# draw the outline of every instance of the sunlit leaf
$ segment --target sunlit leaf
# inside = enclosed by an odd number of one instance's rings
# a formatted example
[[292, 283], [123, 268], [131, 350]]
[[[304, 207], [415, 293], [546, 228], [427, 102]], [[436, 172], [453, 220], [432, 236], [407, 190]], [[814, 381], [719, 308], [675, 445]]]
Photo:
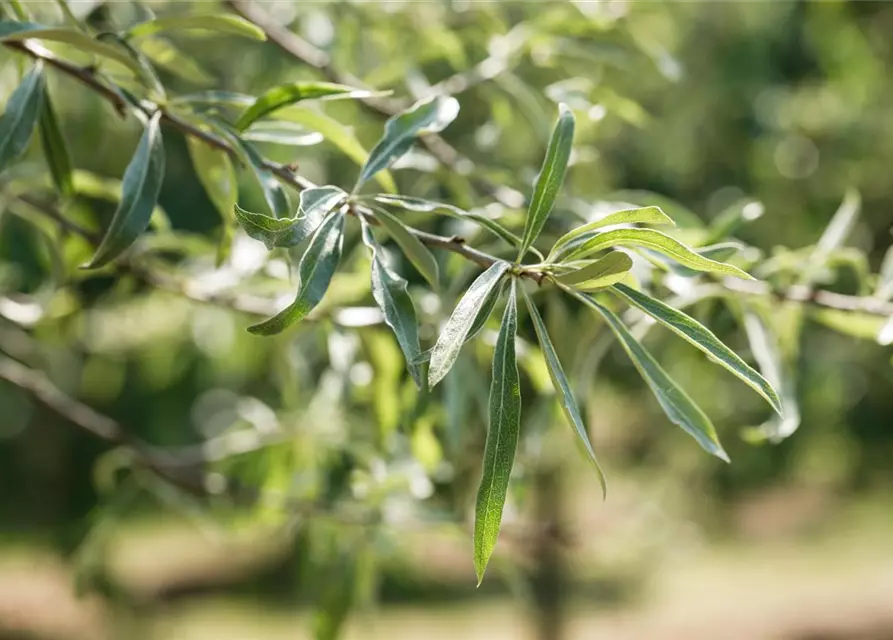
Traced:
[[54, 184], [61, 195], [70, 197], [74, 192], [73, 171], [70, 155], [48, 92], [44, 89], [44, 95], [40, 109], [40, 138], [43, 150]]
[[266, 121], [255, 123], [241, 134], [243, 139], [254, 142], [262, 142], [290, 146], [309, 146], [317, 144], [324, 140], [324, 136], [316, 131], [311, 131], [300, 124], [281, 121]]
[[318, 227], [299, 265], [300, 286], [295, 301], [272, 318], [262, 323], [249, 327], [249, 332], [261, 335], [270, 335], [278, 333], [302, 319], [322, 300], [340, 261], [343, 242], [344, 214], [334, 210]]
[[563, 284], [571, 285], [580, 290], [590, 290], [605, 287], [618, 282], [625, 277], [633, 265], [632, 259], [626, 254], [622, 252], [611, 252], [596, 261], [581, 268], [555, 277], [557, 281]]
[[428, 381], [429, 386], [433, 387], [445, 376], [456, 359], [477, 317], [480, 310], [487, 301], [490, 293], [498, 284], [510, 266], [508, 262], [498, 261], [492, 265], [475, 280], [460, 300], [443, 329], [431, 353]]
[[70, 28], [55, 28], [32, 23], [7, 21], [0, 21], [0, 41], [19, 41], [31, 38], [47, 41], [64, 43], [72, 46], [82, 51], [107, 58], [127, 67], [139, 75], [143, 72], [139, 64], [124, 50], [120, 48], [93, 38], [81, 31]]
[[622, 190], [608, 194], [604, 199], [609, 201], [624, 202], [630, 205], [639, 207], [650, 206], [657, 206], [663, 211], [678, 225], [683, 228], [700, 229], [705, 225], [700, 217], [690, 209], [682, 204], [667, 197], [653, 192], [642, 190]]
[[266, 40], [266, 36], [262, 29], [250, 22], [238, 16], [219, 13], [213, 14], [174, 16], [161, 18], [135, 25], [126, 32], [126, 38], [138, 38], [169, 30], [184, 29], [196, 29], [216, 31], [229, 34], [241, 36], [260, 41]]
[[718, 339], [711, 331], [685, 313], [633, 288], [618, 283], [611, 288], [625, 300], [634, 305], [682, 337], [709, 356], [712, 360], [732, 373], [762, 396], [778, 414], [782, 414], [782, 407], [777, 392], [767, 380]]
[[668, 418], [687, 432], [708, 452], [723, 460], [728, 462], [728, 456], [720, 444], [714, 427], [709, 419], [687, 394], [670, 377], [660, 365], [614, 313], [587, 294], [572, 292], [574, 296], [599, 313], [605, 320], [620, 342], [636, 368], [648, 384]]
[[458, 219], [465, 219], [470, 220], [478, 224], [515, 247], [520, 247], [521, 238], [487, 216], [464, 210], [449, 204], [431, 201], [415, 197], [400, 195], [379, 194], [372, 197], [377, 203], [403, 208], [410, 211], [446, 215]]
[[367, 224], [363, 221], [362, 233], [364, 243], [372, 250], [372, 294], [381, 309], [387, 324], [392, 328], [406, 360], [409, 372], [419, 388], [423, 386], [422, 367], [417, 362], [421, 353], [418, 332], [418, 323], [413, 303], [407, 291], [407, 282], [391, 270], [384, 261], [381, 248], [375, 240]]
[[493, 375], [490, 392], [488, 430], [484, 452], [483, 471], [476, 502], [474, 538], [474, 562], [478, 583], [482, 582], [486, 568], [497, 541], [520, 430], [521, 398], [519, 376], [515, 352], [515, 340], [517, 329], [517, 310], [515, 284], [513, 280], [498, 338], [493, 360]]
[[861, 195], [851, 188], [846, 194], [841, 204], [829, 223], [808, 259], [803, 272], [802, 282], [807, 283], [813, 281], [824, 266], [832, 252], [842, 245], [850, 233], [858, 218], [861, 207]]
[[574, 429], [590, 460], [595, 467], [604, 496], [607, 492], [607, 485], [605, 476], [598, 462], [568, 379], [564, 371], [542, 318], [534, 303], [526, 291], [522, 288], [523, 295], [534, 326], [535, 331], [543, 353], [555, 391], [559, 394], [562, 410], [568, 421]]
[[429, 249], [415, 236], [409, 230], [401, 221], [385, 210], [376, 208], [376, 217], [388, 233], [410, 261], [435, 290], [439, 289], [439, 268], [436, 260]]
[[270, 249], [277, 247], [289, 247], [298, 245], [315, 231], [329, 212], [345, 201], [347, 194], [342, 190], [333, 186], [323, 186], [303, 190], [300, 195], [300, 203], [297, 215], [293, 217], [277, 218], [260, 213], [250, 212], [236, 205], [234, 209], [238, 222], [249, 236], [264, 243]]
[[659, 252], [671, 258], [682, 265], [698, 271], [711, 272], [746, 279], [754, 279], [736, 266], [715, 261], [698, 254], [692, 249], [681, 242], [656, 230], [632, 228], [600, 232], [591, 237], [584, 237], [565, 246], [559, 257], [564, 261], [584, 258], [612, 246], [624, 246], [641, 247]]
[[405, 111], [389, 119], [385, 125], [384, 135], [372, 150], [359, 175], [354, 191], [358, 190], [367, 180], [388, 167], [409, 150], [417, 136], [441, 131], [453, 121], [459, 112], [459, 103], [454, 97], [437, 95], [420, 101]]
[[557, 240], [550, 251], [550, 258], [560, 252], [562, 248], [574, 241], [578, 241], [581, 237], [604, 227], [622, 224], [642, 223], [647, 224], [661, 224], [674, 225], [673, 221], [658, 207], [650, 207], [621, 210], [606, 216], [600, 219], [581, 226], [567, 233]]
[[141, 40], [139, 44], [139, 51], [157, 67], [166, 71], [180, 78], [192, 83], [206, 86], [212, 84], [215, 80], [214, 76], [205, 69], [193, 58], [187, 55], [166, 39], [154, 37]]
[[304, 100], [313, 99], [325, 100], [366, 98], [378, 94], [368, 90], [358, 89], [344, 85], [326, 82], [305, 81], [280, 84], [268, 90], [259, 96], [242, 114], [235, 125], [238, 130], [245, 130], [256, 121], [277, 110]]
[[164, 177], [165, 159], [160, 128], [160, 110], [149, 120], [133, 157], [126, 168], [122, 182], [122, 197], [111, 223], [87, 268], [97, 268], [108, 263], [127, 249], [148, 226]]
[[5, 109], [0, 119], [0, 171], [17, 158], [25, 151], [41, 114], [41, 107], [45, 94], [45, 83], [41, 64], [38, 63], [25, 77], [20, 84], [11, 94], [6, 104]]
[[541, 171], [537, 178], [533, 194], [528, 209], [519, 255], [519, 261], [539, 235], [551, 211], [564, 179], [573, 141], [575, 122], [573, 113], [565, 104], [560, 104], [558, 120], [553, 130]]

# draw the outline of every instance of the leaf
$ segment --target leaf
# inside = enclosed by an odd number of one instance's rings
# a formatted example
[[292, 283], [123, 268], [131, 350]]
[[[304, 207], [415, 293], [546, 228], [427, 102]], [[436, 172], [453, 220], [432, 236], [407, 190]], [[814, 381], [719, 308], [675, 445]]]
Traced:
[[568, 244], [598, 229], [613, 225], [638, 223], [653, 224], [663, 224], [674, 225], [673, 221], [658, 207], [651, 206], [641, 208], [621, 210], [577, 228], [567, 233], [557, 240], [551, 249], [549, 259], [560, 252], [560, 250]]
[[779, 415], [783, 413], [780, 400], [774, 388], [761, 374], [751, 367], [716, 337], [712, 332], [690, 316], [646, 294], [620, 283], [613, 285], [612, 290], [622, 298], [640, 309], [711, 357], [716, 363], [725, 368], [762, 396]]
[[765, 211], [765, 207], [761, 201], [745, 198], [735, 202], [719, 213], [710, 223], [707, 236], [703, 240], [703, 244], [711, 244], [722, 241], [736, 232], [740, 227], [761, 217]]
[[264, 195], [265, 200], [271, 211], [276, 217], [281, 218], [287, 217], [290, 206], [285, 189], [273, 173], [265, 167], [262, 156], [255, 150], [253, 146], [245, 142], [241, 142], [240, 145], [249, 161], [249, 165]]
[[519, 435], [521, 406], [520, 382], [515, 352], [515, 341], [517, 326], [516, 284], [513, 279], [494, 354], [489, 406], [489, 423], [485, 447], [482, 477], [477, 496], [474, 536], [474, 563], [479, 586], [482, 581], [487, 565], [497, 541]]
[[58, 42], [70, 45], [80, 50], [110, 59], [128, 68], [140, 76], [144, 72], [139, 64], [124, 50], [120, 48], [95, 39], [83, 32], [69, 28], [55, 28], [26, 22], [0, 21], [0, 41], [20, 41], [32, 38], [47, 41]]
[[607, 492], [607, 485], [605, 476], [599, 464], [592, 446], [569, 382], [565, 374], [544, 322], [533, 301], [522, 287], [522, 292], [534, 326], [537, 337], [543, 352], [554, 388], [560, 394], [562, 410], [568, 421], [575, 430], [589, 458], [594, 465], [605, 497]]
[[672, 422], [678, 425], [693, 437], [706, 451], [727, 462], [729, 460], [719, 441], [711, 421], [686, 393], [669, 376], [655, 359], [633, 335], [616, 315], [587, 294], [571, 292], [572, 295], [596, 311], [604, 318], [637, 369], [651, 389], [662, 408]]
[[753, 355], [766, 377], [780, 392], [784, 415], [774, 415], [759, 428], [760, 432], [772, 442], [779, 442], [793, 433], [799, 427], [801, 419], [794, 378], [794, 366], [784, 358], [777, 338], [758, 314], [745, 308], [743, 319], [743, 324]]
[[148, 122], [134, 155], [125, 171], [122, 182], [122, 196], [109, 228], [106, 232], [93, 258], [86, 268], [97, 268], [109, 263], [129, 247], [148, 226], [164, 177], [165, 159], [160, 128], [161, 111], [157, 111]]
[[565, 247], [565, 252], [560, 258], [564, 261], [583, 258], [611, 246], [627, 246], [642, 247], [654, 250], [668, 256], [682, 265], [698, 271], [710, 272], [752, 280], [752, 276], [732, 265], [715, 261], [700, 255], [681, 242], [656, 230], [632, 228], [633, 229], [620, 229], [602, 232], [590, 238], [584, 238]]
[[340, 262], [343, 242], [344, 218], [342, 213], [334, 211], [322, 222], [316, 231], [299, 265], [300, 286], [295, 301], [271, 319], [248, 328], [249, 332], [259, 335], [270, 335], [278, 333], [304, 318], [322, 299]]
[[140, 23], [130, 28], [125, 34], [125, 38], [138, 38], [169, 30], [180, 29], [194, 29], [211, 30], [229, 34], [242, 36], [259, 41], [266, 41], [266, 35], [261, 28], [240, 17], [226, 14], [206, 14], [204, 15], [173, 16]]
[[575, 121], [573, 112], [562, 102], [559, 106], [559, 117], [553, 130], [542, 167], [536, 181], [534, 192], [529, 205], [518, 261], [522, 259], [539, 235], [553, 207], [554, 202], [563, 183], [574, 137]]
[[301, 191], [299, 209], [296, 216], [287, 218], [277, 218], [245, 210], [237, 205], [234, 208], [237, 220], [249, 236], [264, 243], [269, 250], [278, 247], [291, 247], [299, 244], [316, 230], [326, 216], [346, 199], [347, 193], [335, 186], [322, 186]]
[[222, 263], [232, 239], [233, 221], [232, 214], [238, 198], [238, 183], [232, 161], [227, 153], [188, 135], [186, 139], [190, 156], [198, 178], [208, 197], [220, 215], [223, 225], [223, 232], [218, 252], [218, 264]]
[[74, 194], [73, 170], [70, 155], [48, 92], [44, 86], [44, 94], [40, 110], [40, 138], [47, 163], [54, 183], [61, 196], [68, 197]]
[[400, 195], [378, 194], [372, 197], [378, 203], [402, 208], [406, 210], [417, 212], [442, 214], [458, 219], [467, 219], [477, 223], [492, 233], [515, 247], [519, 247], [521, 243], [521, 238], [487, 216], [467, 211], [449, 204], [431, 201], [415, 197]]
[[682, 228], [698, 229], [703, 228], [704, 222], [690, 209], [679, 203], [667, 197], [646, 190], [623, 190], [610, 193], [605, 199], [610, 201], [623, 202], [631, 205], [644, 206], [656, 206], [668, 214], [671, 219]]
[[363, 242], [372, 250], [372, 263], [371, 276], [373, 296], [383, 313], [386, 322], [393, 330], [407, 363], [407, 367], [417, 386], [421, 388], [423, 384], [421, 367], [417, 362], [421, 352], [418, 334], [418, 323], [413, 303], [407, 291], [407, 281], [389, 269], [382, 256], [382, 249], [375, 240], [367, 224], [363, 219], [362, 224]]
[[212, 85], [216, 79], [193, 58], [187, 55], [166, 39], [154, 37], [142, 40], [139, 44], [139, 51], [156, 66], [186, 81], [200, 85]]
[[275, 111], [303, 100], [312, 99], [328, 100], [365, 98], [381, 94], [367, 90], [355, 88], [340, 84], [325, 82], [304, 81], [281, 84], [274, 87], [261, 94], [242, 114], [235, 125], [237, 129], [244, 131], [254, 122]]
[[439, 290], [439, 268], [436, 260], [430, 251], [401, 221], [385, 210], [376, 208], [376, 217], [391, 237], [398, 245], [406, 256], [435, 290]]
[[459, 103], [454, 97], [437, 95], [419, 101], [405, 111], [390, 118], [386, 123], [383, 137], [372, 150], [362, 169], [353, 191], [356, 192], [367, 180], [388, 167], [409, 150], [415, 138], [420, 135], [441, 131], [455, 119], [459, 110]]
[[846, 192], [844, 199], [823, 233], [812, 253], [807, 260], [801, 280], [801, 284], [807, 284], [814, 280], [834, 250], [840, 247], [849, 235], [858, 218], [861, 207], [861, 197], [858, 191], [851, 189]]
[[11, 94], [6, 104], [5, 109], [0, 119], [0, 171], [17, 158], [27, 149], [30, 139], [41, 113], [41, 105], [45, 95], [45, 84], [42, 68], [42, 64], [38, 63], [24, 78], [21, 83]]
[[445, 376], [456, 359], [467, 336], [480, 310], [488, 299], [490, 293], [497, 285], [510, 267], [509, 262], [499, 261], [493, 264], [475, 280], [460, 300], [443, 329], [431, 353], [431, 362], [428, 374], [428, 387], [433, 387]]
[[277, 121], [256, 122], [241, 135], [244, 140], [291, 146], [308, 146], [317, 144], [324, 140], [324, 136], [317, 132], [309, 130], [303, 126], [296, 123]]
[[[75, 193], [88, 197], [120, 203], [123, 196], [123, 185], [121, 181], [92, 173], [84, 170], [75, 169], [73, 173], [73, 181]], [[153, 228], [166, 229], [170, 227], [168, 216], [162, 207], [156, 203], [151, 215], [150, 224]]]
[[574, 271], [557, 276], [553, 279], [563, 284], [571, 285], [580, 290], [588, 290], [605, 287], [618, 282], [629, 272], [633, 265], [632, 259], [626, 254], [622, 252], [610, 252], [603, 257], [588, 265]]
[[[278, 118], [303, 125], [319, 133], [357, 164], [362, 166], [367, 161], [369, 154], [356, 137], [352, 129], [323, 113], [302, 107], [293, 107], [284, 109], [277, 113]], [[396, 193], [397, 189], [391, 174], [385, 170], [376, 174], [376, 179], [383, 188], [390, 193]]]
[[[477, 337], [484, 328], [492, 313], [502, 293], [504, 286], [497, 286], [491, 290], [484, 302], [481, 306], [465, 338], [463, 344], [468, 342]], [[430, 361], [433, 349], [427, 349], [421, 353], [413, 364], [421, 364]]]

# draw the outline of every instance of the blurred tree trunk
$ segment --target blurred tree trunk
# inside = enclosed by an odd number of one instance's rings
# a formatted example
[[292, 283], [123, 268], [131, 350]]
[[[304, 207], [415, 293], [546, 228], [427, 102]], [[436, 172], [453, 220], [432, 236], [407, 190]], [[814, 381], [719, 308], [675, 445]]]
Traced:
[[536, 639], [541, 640], [561, 640], [564, 636], [565, 619], [564, 610], [565, 584], [565, 568], [562, 553], [563, 526], [562, 517], [562, 507], [563, 501], [562, 480], [558, 468], [550, 461], [539, 469], [534, 480], [537, 530], [535, 549], [536, 567], [532, 576], [531, 588], [535, 606]]

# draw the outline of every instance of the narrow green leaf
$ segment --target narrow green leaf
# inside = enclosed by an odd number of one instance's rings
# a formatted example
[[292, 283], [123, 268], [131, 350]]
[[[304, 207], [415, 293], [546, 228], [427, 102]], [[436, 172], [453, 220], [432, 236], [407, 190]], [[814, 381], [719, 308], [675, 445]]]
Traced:
[[[481, 306], [466, 336], [463, 344], [469, 342], [479, 335], [486, 325], [505, 287], [504, 288], [504, 281], [501, 285], [491, 289], [487, 297]], [[430, 361], [433, 349], [428, 349], [420, 353], [413, 364], [422, 364]]]
[[54, 184], [61, 195], [65, 197], [71, 196], [74, 192], [73, 171], [69, 152], [48, 92], [45, 87], [40, 113], [40, 138], [45, 156]]
[[83, 32], [70, 28], [55, 28], [27, 22], [0, 21], [0, 41], [19, 41], [32, 38], [47, 41], [64, 43], [83, 51], [101, 56], [114, 61], [130, 69], [138, 75], [143, 73], [139, 64], [124, 50], [120, 48], [95, 39]]
[[482, 582], [486, 568], [497, 541], [520, 430], [521, 398], [520, 383], [515, 351], [515, 342], [517, 326], [516, 284], [513, 280], [498, 338], [493, 360], [493, 376], [491, 384], [489, 406], [489, 423], [485, 447], [482, 477], [477, 496], [474, 536], [474, 562], [478, 583]]
[[501, 260], [492, 265], [475, 280], [460, 300], [443, 329], [432, 351], [428, 377], [429, 387], [433, 387], [446, 375], [458, 356], [462, 346], [480, 310], [486, 302], [491, 291], [495, 288], [509, 268], [510, 264]]
[[281, 84], [268, 90], [259, 96], [242, 114], [236, 124], [236, 128], [243, 131], [256, 121], [277, 110], [304, 100], [313, 99], [325, 100], [366, 98], [377, 94], [371, 91], [334, 83], [306, 81]]
[[336, 207], [343, 203], [347, 196], [343, 190], [333, 186], [324, 186], [303, 190], [300, 195], [301, 202], [296, 217], [276, 218], [264, 214], [247, 211], [236, 205], [234, 209], [237, 220], [249, 236], [264, 243], [270, 249], [277, 247], [290, 247], [295, 246], [311, 235], [319, 226], [324, 218]]
[[[363, 166], [367, 161], [369, 154], [356, 137], [352, 129], [321, 112], [301, 107], [288, 107], [277, 112], [277, 118], [303, 125], [319, 133], [357, 164]], [[380, 171], [375, 178], [388, 193], [397, 193], [397, 187], [390, 173], [386, 171]]]
[[249, 161], [250, 167], [258, 183], [261, 187], [265, 200], [271, 211], [276, 217], [283, 218], [288, 216], [290, 206], [285, 189], [273, 173], [264, 166], [262, 156], [247, 142], [241, 141], [241, 147]]
[[578, 240], [581, 236], [589, 234], [595, 230], [614, 225], [639, 223], [650, 224], [665, 224], [673, 226], [673, 221], [658, 207], [651, 206], [641, 208], [621, 210], [572, 230], [557, 240], [550, 251], [550, 257], [558, 254], [562, 248], [573, 241]]
[[407, 281], [388, 268], [383, 258], [381, 248], [375, 240], [366, 222], [362, 221], [363, 242], [372, 250], [372, 264], [371, 275], [373, 296], [382, 311], [386, 322], [393, 330], [407, 363], [407, 367], [418, 388], [423, 386], [422, 367], [417, 362], [421, 353], [421, 349], [418, 334], [418, 324], [413, 302], [407, 291]]
[[421, 100], [405, 111], [389, 119], [385, 125], [384, 135], [372, 150], [361, 171], [354, 190], [355, 193], [367, 180], [388, 167], [409, 150], [417, 136], [441, 131], [455, 119], [459, 110], [459, 103], [454, 97], [438, 95]]
[[207, 86], [215, 82], [214, 76], [192, 57], [187, 55], [167, 39], [156, 37], [142, 39], [139, 43], [138, 49], [152, 64], [184, 80], [198, 85]]
[[575, 430], [589, 458], [594, 465], [603, 491], [603, 496], [607, 495], [607, 485], [604, 473], [599, 464], [592, 446], [568, 379], [564, 372], [543, 320], [533, 301], [522, 286], [522, 292], [547, 364], [554, 388], [561, 398], [561, 408], [568, 421]]
[[706, 451], [727, 462], [729, 460], [719, 441], [711, 421], [686, 393], [669, 376], [656, 360], [634, 336], [614, 313], [599, 303], [590, 295], [569, 291], [572, 295], [596, 311], [604, 318], [637, 369], [651, 389], [662, 408], [672, 422], [678, 425], [696, 440]]
[[586, 257], [611, 246], [625, 246], [642, 247], [654, 250], [668, 256], [684, 266], [698, 271], [711, 272], [751, 280], [752, 276], [732, 265], [712, 260], [699, 254], [681, 242], [656, 230], [632, 228], [605, 231], [588, 238], [584, 238], [565, 246], [561, 260], [567, 261]]
[[594, 262], [574, 271], [556, 276], [555, 280], [563, 284], [571, 285], [580, 290], [589, 290], [605, 287], [618, 282], [629, 272], [633, 265], [632, 259], [626, 254], [622, 252], [611, 252]]
[[[693, 249], [697, 254], [715, 261], [724, 262], [745, 251], [748, 249], [747, 245], [736, 241], [727, 241]], [[661, 264], [671, 271], [684, 277], [692, 277], [697, 275], [697, 271], [683, 266], [673, 261], [664, 259]], [[656, 256], [659, 254], [651, 254]]]
[[0, 119], [0, 171], [26, 151], [33, 131], [41, 114], [41, 105], [45, 95], [45, 84], [41, 63], [38, 63], [24, 78], [21, 83], [11, 94], [6, 104], [5, 109]]
[[344, 218], [342, 212], [334, 211], [320, 224], [299, 264], [300, 287], [294, 302], [272, 318], [262, 323], [251, 326], [248, 330], [253, 334], [268, 335], [279, 333], [291, 325], [303, 319], [322, 299], [340, 262], [343, 242]]
[[640, 309], [679, 335], [712, 358], [716, 363], [725, 368], [752, 388], [765, 399], [776, 412], [782, 415], [781, 403], [777, 393], [773, 387], [761, 374], [751, 367], [716, 337], [712, 332], [690, 316], [646, 294], [620, 283], [613, 285], [612, 290], [622, 298]]
[[86, 268], [98, 268], [108, 263], [127, 249], [148, 226], [164, 177], [165, 159], [160, 127], [161, 112], [159, 111], [149, 120], [133, 157], [125, 170], [122, 182], [122, 198], [109, 227], [92, 260]]
[[529, 206], [518, 259], [520, 261], [539, 235], [552, 209], [554, 202], [563, 183], [572, 146], [575, 124], [573, 113], [563, 102], [559, 107], [559, 116], [551, 137], [546, 154]]
[[402, 222], [384, 209], [376, 208], [376, 217], [388, 233], [415, 267], [435, 290], [439, 290], [439, 268], [436, 260], [429, 249], [415, 236], [409, 230]]
[[255, 123], [241, 134], [243, 139], [254, 142], [262, 142], [290, 146], [309, 146], [317, 144], [325, 139], [323, 135], [317, 132], [309, 130], [305, 127], [296, 123], [280, 121], [265, 121]]
[[196, 174], [208, 197], [221, 216], [223, 231], [218, 249], [218, 264], [222, 263], [228, 253], [234, 227], [232, 214], [238, 198], [238, 183], [232, 162], [228, 154], [188, 135], [186, 139], [189, 152]]
[[402, 208], [410, 211], [446, 215], [458, 219], [466, 219], [475, 222], [503, 240], [515, 247], [519, 247], [521, 243], [521, 238], [487, 216], [467, 211], [449, 204], [431, 201], [415, 197], [399, 195], [378, 194], [372, 197], [378, 203]]
[[642, 190], [622, 190], [607, 195], [604, 200], [615, 202], [622, 202], [632, 206], [658, 206], [672, 218], [676, 224], [683, 228], [690, 229], [701, 229], [704, 225], [703, 221], [690, 209], [671, 199], [653, 192]]
[[207, 14], [205, 15], [171, 16], [137, 24], [128, 30], [125, 37], [130, 38], [138, 38], [169, 30], [180, 29], [194, 29], [211, 30], [229, 34], [247, 37], [259, 41], [267, 40], [263, 30], [252, 23], [240, 17], [226, 14]]

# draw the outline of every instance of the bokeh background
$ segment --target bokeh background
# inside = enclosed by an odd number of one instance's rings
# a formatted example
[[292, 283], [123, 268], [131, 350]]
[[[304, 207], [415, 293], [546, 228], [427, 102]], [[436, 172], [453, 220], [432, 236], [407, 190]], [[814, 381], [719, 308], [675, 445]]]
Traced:
[[[385, 329], [335, 321], [313, 325], [271, 340], [250, 336], [239, 313], [148, 288], [125, 274], [60, 274], [44, 233], [8, 210], [0, 218], [0, 351], [45, 371], [58, 386], [157, 446], [186, 446], [242, 428], [262, 434], [287, 424], [297, 434], [288, 443], [218, 463], [216, 471], [334, 505], [346, 485], [353, 500], [383, 512], [381, 525], [348, 523], [326, 512], [290, 511], [273, 499], [249, 509], [184, 495], [160, 481], [127, 471], [122, 455], [68, 425], [13, 385], [0, 383], [0, 638], [270, 639], [311, 637], [352, 593], [346, 638], [682, 638], [893, 639], [893, 361], [862, 316], [813, 317], [774, 303], [781, 342], [789, 343], [788, 378], [797, 402], [800, 428], [778, 444], [755, 439], [753, 430], [770, 418], [760, 399], [681, 341], [655, 329], [647, 343], [716, 423], [733, 464], [708, 457], [666, 419], [620, 350], [609, 345], [594, 362], [593, 316], [563, 302], [549, 307], [558, 349], [576, 375], [594, 443], [612, 484], [607, 502], [557, 414], [544, 370], [527, 357], [524, 434], [503, 537], [485, 583], [475, 589], [469, 532], [455, 517], [468, 514], [480, 463], [491, 348], [486, 338], [465, 349], [459, 375], [430, 402], [420, 402], [405, 377], [396, 343]], [[494, 2], [474, 1], [302, 2], [257, 0], [250, 3], [330, 56], [333, 64], [370, 85], [410, 97], [487, 59], [484, 78], [457, 94], [462, 112], [443, 137], [477, 164], [475, 174], [526, 192], [539, 164], [559, 99], [577, 111], [578, 134], [563, 207], [573, 210], [622, 189], [655, 191], [707, 223], [743, 197], [762, 203], [763, 214], [735, 234], [773, 260], [780, 281], [803, 262], [850, 188], [861, 193], [861, 214], [844, 244], [847, 250], [821, 286], [865, 296], [893, 238], [893, 4], [884, 2]], [[290, 290], [281, 259], [271, 267], [262, 245], [240, 236], [221, 271], [208, 265], [222, 222], [197, 179], [183, 138], [166, 135], [167, 171], [160, 202], [180, 238], [189, 238], [197, 253], [177, 263], [200, 287], [253, 286], [262, 292]], [[173, 33], [164, 40], [177, 54], [158, 70], [173, 97], [209, 88], [255, 94], [278, 82], [321, 77], [274, 45], [223, 35]], [[140, 131], [71, 80], [53, 77], [50, 85], [77, 168], [119, 180]], [[419, 150], [394, 172], [402, 192], [495, 210], [462, 176], [444, 174]], [[334, 145], [310, 136], [299, 146], [266, 145], [263, 152], [319, 182], [350, 186], [358, 167]], [[70, 4], [95, 29], [123, 28], [148, 16], [219, 10], [217, 2], [77, 2]], [[751, 361], [748, 339], [728, 305], [708, 301], [697, 306], [697, 315]], [[324, 113], [350, 126], [366, 149], [379, 137], [384, 121], [354, 103], [326, 104]], [[338, 281], [332, 304], [369, 305], [365, 266], [360, 262]], [[99, 198], [79, 197], [68, 212], [101, 226], [115, 206]], [[416, 279], [417, 303], [432, 320], [452, 307], [451, 290], [442, 304]], [[0, 50], [0, 94], [6, 98], [17, 80], [17, 58]], [[45, 23], [62, 21], [53, 2], [23, 1]], [[327, 548], [342, 545], [362, 551], [347, 570]], [[86, 248], [67, 238], [62, 265], [82, 259]], [[260, 210], [261, 197], [246, 180], [240, 200]], [[474, 273], [449, 262], [457, 283]], [[28, 160], [41, 172], [39, 149]]]

